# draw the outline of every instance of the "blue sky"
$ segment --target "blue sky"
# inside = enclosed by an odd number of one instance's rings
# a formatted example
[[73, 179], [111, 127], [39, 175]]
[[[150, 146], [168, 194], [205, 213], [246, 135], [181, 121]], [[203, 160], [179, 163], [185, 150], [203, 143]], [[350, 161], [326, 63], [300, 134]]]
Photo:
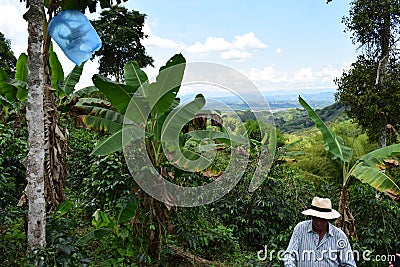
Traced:
[[[251, 79], [261, 91], [284, 90], [302, 90], [322, 88], [336, 88], [332, 80], [336, 77], [356, 59], [356, 47], [351, 44], [350, 35], [343, 32], [344, 26], [341, 22], [341, 18], [348, 14], [349, 0], [336, 0], [327, 5], [324, 0], [263, 0], [250, 1], [228, 0], [172, 0], [168, 1], [156, 0], [130, 0], [124, 4], [130, 9], [134, 9], [147, 14], [145, 32], [150, 36], [144, 43], [150, 56], [154, 57], [156, 68], [145, 69], [149, 76], [155, 75], [159, 67], [175, 53], [182, 53], [189, 62], [203, 61], [219, 63], [238, 70]], [[22, 20], [25, 4], [15, 0], [0, 0], [0, 29], [12, 42], [14, 52], [17, 56], [26, 49], [26, 23]], [[86, 64], [81, 86], [89, 84], [91, 75], [96, 72], [96, 61]], [[59, 54], [66, 72], [74, 65], [63, 57], [60, 50]]]

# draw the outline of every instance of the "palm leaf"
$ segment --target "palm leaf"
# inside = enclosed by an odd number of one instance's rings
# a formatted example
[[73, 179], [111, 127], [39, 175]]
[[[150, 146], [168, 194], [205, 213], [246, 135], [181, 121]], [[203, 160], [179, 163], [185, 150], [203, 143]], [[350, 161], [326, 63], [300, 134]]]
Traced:
[[309, 117], [313, 120], [317, 128], [321, 131], [323, 138], [324, 145], [325, 149], [335, 157], [339, 158], [343, 162], [348, 162], [350, 157], [351, 150], [352, 149], [344, 145], [343, 140], [335, 135], [325, 124], [310, 106], [299, 96], [299, 102], [308, 113]]

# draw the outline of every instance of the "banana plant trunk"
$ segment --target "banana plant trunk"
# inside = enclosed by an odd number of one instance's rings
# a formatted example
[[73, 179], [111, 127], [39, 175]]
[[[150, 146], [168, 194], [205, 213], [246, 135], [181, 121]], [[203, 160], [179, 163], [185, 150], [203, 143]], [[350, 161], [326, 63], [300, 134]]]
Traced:
[[347, 202], [348, 193], [347, 189], [347, 184], [344, 184], [342, 188], [339, 203], [338, 213], [339, 212], [341, 216], [336, 221], [336, 226], [342, 230], [347, 236], [357, 238], [356, 230], [355, 225], [355, 220], [353, 216], [350, 208]]
[[[65, 180], [68, 174], [66, 159], [68, 147], [67, 143], [68, 139], [68, 133], [64, 133], [59, 125], [56, 102], [55, 101], [55, 91], [50, 85], [52, 82], [52, 71], [49, 60], [50, 54], [50, 37], [46, 28], [43, 48], [44, 64], [44, 99], [43, 103], [44, 115], [45, 151], [44, 173], [45, 185], [45, 197], [48, 211], [55, 210], [58, 204], [66, 200], [65, 189]], [[49, 13], [49, 21], [45, 24], [49, 25], [54, 10], [52, 9]]]
[[58, 123], [57, 113], [57, 109], [54, 98], [54, 89], [49, 86], [45, 86], [44, 94], [45, 136], [45, 153], [46, 157], [45, 164], [45, 194], [47, 206], [47, 210], [54, 210], [58, 205], [60, 203], [66, 200], [65, 189], [65, 179], [68, 174], [66, 160], [67, 143], [68, 137], [62, 131]]

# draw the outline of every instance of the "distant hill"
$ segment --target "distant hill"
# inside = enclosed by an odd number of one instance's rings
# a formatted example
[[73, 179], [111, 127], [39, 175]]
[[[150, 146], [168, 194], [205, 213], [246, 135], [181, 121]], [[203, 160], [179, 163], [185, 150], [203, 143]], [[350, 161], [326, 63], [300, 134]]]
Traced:
[[[283, 111], [274, 112], [274, 116], [276, 127], [280, 129], [282, 133], [285, 132], [289, 133], [314, 126], [313, 122], [308, 116], [307, 112], [304, 109], [296, 108]], [[340, 101], [328, 106], [321, 109], [315, 109], [316, 112], [324, 122], [341, 121], [345, 120], [347, 118], [344, 112], [345, 110], [343, 105]]]
[[[302, 108], [298, 101], [298, 96], [301, 95], [312, 108], [322, 108], [330, 105], [334, 103], [334, 89], [321, 89], [319, 90], [302, 90], [283, 91], [266, 92], [262, 95], [266, 98], [261, 100], [258, 96], [246, 95], [248, 102], [246, 103], [238, 96], [231, 95], [227, 96], [218, 96], [206, 97], [207, 101], [206, 109], [226, 111], [227, 110], [248, 110], [250, 109], [254, 111], [261, 110], [267, 110], [268, 108], [265, 103], [268, 101], [269, 107], [272, 111], [298, 108]], [[195, 94], [189, 94], [185, 95], [180, 95], [181, 103], [182, 103], [195, 99]]]

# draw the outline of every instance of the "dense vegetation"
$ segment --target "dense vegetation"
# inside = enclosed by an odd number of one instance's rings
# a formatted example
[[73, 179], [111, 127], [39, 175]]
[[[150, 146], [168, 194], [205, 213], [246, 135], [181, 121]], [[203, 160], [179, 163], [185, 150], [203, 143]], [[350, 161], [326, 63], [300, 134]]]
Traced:
[[[268, 178], [258, 190], [250, 194], [247, 189], [255, 164], [250, 164], [246, 173], [237, 186], [227, 195], [213, 204], [194, 208], [176, 208], [169, 211], [169, 231], [163, 242], [161, 257], [157, 262], [164, 266], [178, 265], [187, 266], [177, 248], [206, 260], [231, 266], [271, 266], [278, 263], [277, 254], [273, 254], [272, 260], [258, 261], [257, 252], [267, 246], [269, 251], [286, 249], [293, 227], [305, 217], [299, 212], [307, 208], [313, 196], [317, 195], [331, 198], [336, 209], [341, 188], [337, 181], [338, 174], [337, 162], [333, 161], [323, 148], [321, 137], [314, 127], [281, 136], [281, 146], [297, 139], [303, 139], [291, 150], [307, 152], [302, 155], [278, 158]], [[98, 134], [84, 129], [75, 128], [68, 120], [64, 125], [70, 129], [70, 149], [68, 160], [70, 172], [67, 182], [68, 205], [48, 215], [46, 261], [43, 266], [152, 266], [157, 263], [148, 254], [148, 240], [137, 232], [153, 227], [144, 210], [136, 210], [139, 214], [134, 221], [129, 220], [104, 233], [97, 232], [99, 236], [84, 243], [83, 239], [97, 227], [93, 214], [99, 209], [111, 220], [116, 221], [119, 206], [138, 201], [137, 187], [124, 162], [123, 155], [119, 153], [99, 157], [90, 155], [96, 142], [102, 137]], [[26, 131], [24, 127], [13, 129], [13, 123], [0, 123], [1, 169], [1, 226], [0, 259], [5, 266], [28, 265], [25, 250], [26, 243], [24, 230], [25, 210], [15, 207], [25, 185], [23, 160], [26, 152]], [[400, 206], [384, 195], [377, 196], [375, 189], [356, 181], [349, 186], [351, 208], [355, 216], [358, 238], [352, 241], [353, 247], [360, 251], [371, 250], [371, 259], [375, 255], [390, 255], [399, 248]], [[374, 149], [377, 144], [370, 144], [366, 135], [354, 124], [347, 120], [342, 122], [333, 122], [331, 126], [335, 132], [343, 136], [346, 144], [353, 146], [359, 155]], [[358, 266], [387, 266], [385, 262], [366, 262], [361, 258]], [[181, 174], [181, 181], [192, 182], [194, 177]]]
[[[289, 241], [294, 225], [307, 218], [299, 213], [308, 207], [314, 196], [329, 197], [341, 213], [350, 214], [354, 220], [349, 237], [356, 254], [357, 266], [386, 266], [390, 255], [400, 251], [400, 206], [397, 191], [400, 180], [398, 157], [400, 140], [396, 130], [397, 102], [386, 105], [386, 99], [394, 99], [398, 87], [396, 53], [390, 50], [398, 39], [392, 32], [398, 27], [399, 4], [395, 0], [375, 1], [352, 0], [350, 16], [344, 22], [353, 35], [353, 41], [364, 47], [367, 57], [360, 56], [358, 62], [338, 80], [339, 98], [353, 109], [345, 115], [343, 106], [340, 102], [315, 112], [305, 103], [298, 101], [306, 110], [294, 109], [284, 112], [255, 114], [247, 109], [232, 114], [217, 113], [199, 114], [206, 100], [201, 94], [178, 110], [179, 100], [176, 96], [182, 81], [186, 59], [180, 54], [173, 56], [161, 69], [156, 81], [148, 83], [147, 75], [140, 67], [153, 63], [140, 44], [137, 63], [122, 55], [118, 66], [112, 63], [100, 72], [116, 79], [112, 81], [99, 74], [93, 76], [94, 86], [75, 91], [83, 66], [77, 66], [65, 77], [60, 63], [50, 44], [50, 36], [44, 38], [44, 54], [36, 48], [40, 66], [46, 70], [44, 82], [44, 104], [36, 111], [46, 111], [42, 119], [46, 122], [43, 164], [36, 164], [46, 169], [41, 176], [26, 181], [30, 162], [39, 162], [39, 158], [27, 157], [29, 138], [25, 112], [29, 96], [28, 56], [23, 54], [16, 61], [12, 54], [6, 53], [9, 58], [0, 71], [0, 209], [0, 261], [3, 266], [282, 266], [280, 258]], [[131, 174], [126, 159], [137, 160], [141, 170], [154, 170], [174, 184], [182, 186], [201, 186], [217, 180], [231, 159], [232, 150], [249, 157], [244, 174], [234, 188], [221, 198], [209, 204], [192, 207], [181, 207], [157, 200], [145, 192]], [[181, 160], [162, 138], [163, 124], [173, 124], [178, 121], [185, 121], [184, 130], [178, 132], [178, 148], [194, 161], [202, 158], [202, 152], [215, 152], [212, 162], [204, 169], [182, 170], [167, 160], [171, 156], [177, 163]], [[111, 8], [112, 1], [73, 1], [45, 2], [49, 17], [64, 9], [95, 10], [98, 2], [101, 8]], [[24, 197], [30, 198], [29, 192], [42, 192], [43, 198], [35, 198], [46, 208], [34, 220], [46, 224], [36, 232], [32, 230], [32, 213], [27, 211], [35, 202], [25, 205]], [[145, 16], [138, 12], [130, 13], [123, 8], [113, 7], [111, 16], [132, 16], [137, 18], [137, 33], [129, 32], [136, 41], [145, 37], [141, 32]], [[389, 124], [394, 138], [384, 137], [385, 144], [397, 143], [387, 157], [378, 155], [376, 138]], [[271, 170], [258, 171], [264, 180], [254, 193], [249, 191], [258, 162], [264, 156], [271, 158]], [[350, 100], [375, 102], [371, 95], [379, 98], [375, 116], [371, 118], [368, 110], [357, 111]], [[136, 138], [138, 129], [143, 130], [143, 145], [139, 141], [129, 148], [129, 158], [121, 150], [124, 145], [123, 134], [127, 132]], [[136, 152], [146, 151], [154, 168], [142, 163]], [[372, 180], [356, 172], [358, 166], [364, 170], [375, 170]], [[43, 188], [32, 188], [32, 184], [47, 175]], [[33, 244], [29, 239], [29, 231], [32, 237], [46, 237], [45, 242]], [[108, 28], [112, 22], [96, 21], [98, 29]], [[243, 145], [243, 136], [249, 140], [248, 145], [232, 149], [235, 142]], [[33, 9], [44, 10], [36, 1], [27, 2]], [[278, 130], [263, 122], [275, 119]], [[161, 197], [174, 198], [161, 190], [166, 188], [160, 183]], [[9, 50], [9, 42], [1, 36], [4, 49]], [[112, 50], [122, 45], [117, 37], [117, 43], [107, 48]], [[40, 39], [37, 46], [30, 40], [28, 49], [40, 47]], [[134, 124], [124, 125], [125, 114]], [[372, 136], [369, 121], [378, 132]], [[30, 20], [41, 19], [46, 16], [32, 16]], [[105, 11], [102, 15], [105, 20], [111, 14]], [[359, 124], [348, 119], [347, 115], [354, 117]], [[104, 51], [104, 58], [114, 52]], [[363, 57], [372, 63], [362, 62]], [[39, 54], [46, 57], [39, 61]]]

